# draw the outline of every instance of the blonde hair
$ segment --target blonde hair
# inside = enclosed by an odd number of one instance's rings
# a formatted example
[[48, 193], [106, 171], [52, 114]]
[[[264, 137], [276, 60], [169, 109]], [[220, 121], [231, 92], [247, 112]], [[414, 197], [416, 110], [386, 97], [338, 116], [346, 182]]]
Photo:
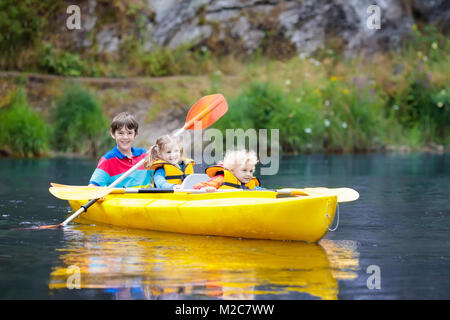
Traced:
[[147, 154], [145, 159], [144, 166], [146, 169], [150, 169], [153, 163], [158, 160], [163, 160], [160, 155], [162, 150], [164, 150], [165, 146], [171, 143], [177, 143], [180, 147], [180, 157], [183, 158], [183, 149], [181, 139], [177, 137], [175, 137], [171, 135], [166, 135], [159, 137], [156, 141], [156, 142], [150, 149]]
[[258, 162], [257, 156], [255, 151], [251, 150], [250, 152], [245, 149], [241, 149], [239, 150], [235, 150], [227, 151], [223, 161], [224, 168], [229, 170], [239, 168], [243, 166], [248, 165], [254, 167]]

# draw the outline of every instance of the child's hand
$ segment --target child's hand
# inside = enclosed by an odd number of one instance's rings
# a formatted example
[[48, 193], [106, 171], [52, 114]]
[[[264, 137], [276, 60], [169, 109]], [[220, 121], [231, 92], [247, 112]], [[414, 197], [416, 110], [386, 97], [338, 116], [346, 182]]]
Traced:
[[205, 190], [207, 192], [215, 192], [217, 189], [211, 186], [208, 186], [201, 188], [201, 190]]

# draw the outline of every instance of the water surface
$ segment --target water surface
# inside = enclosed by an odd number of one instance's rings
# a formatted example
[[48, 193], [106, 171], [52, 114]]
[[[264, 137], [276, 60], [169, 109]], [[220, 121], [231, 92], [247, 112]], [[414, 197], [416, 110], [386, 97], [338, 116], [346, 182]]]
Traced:
[[[277, 299], [450, 299], [450, 282], [446, 272], [450, 264], [449, 219], [450, 161], [448, 155], [410, 154], [405, 155], [371, 154], [367, 155], [314, 155], [282, 158], [278, 176], [260, 177], [266, 187], [351, 187], [359, 191], [360, 199], [354, 203], [341, 203], [339, 228], [325, 237], [319, 244], [283, 241], [251, 240], [221, 237], [188, 235], [128, 229], [110, 226], [89, 224], [75, 224], [60, 230], [17, 230], [16, 228], [59, 223], [70, 211], [67, 202], [55, 198], [48, 193], [49, 182], [85, 185], [97, 163], [93, 160], [73, 159], [0, 159], [0, 299]], [[380, 289], [369, 289], [367, 283], [371, 274], [366, 272], [370, 265], [380, 269]], [[79, 272], [79, 283], [71, 276]]]

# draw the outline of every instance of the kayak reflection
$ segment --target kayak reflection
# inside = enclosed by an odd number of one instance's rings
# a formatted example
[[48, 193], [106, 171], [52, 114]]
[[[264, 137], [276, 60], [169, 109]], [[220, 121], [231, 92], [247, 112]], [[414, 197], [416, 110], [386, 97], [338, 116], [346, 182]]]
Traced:
[[[296, 299], [305, 297], [294, 293], [308, 294], [305, 298], [337, 299], [338, 289], [338, 280], [352, 279], [356, 277], [355, 271], [358, 267], [358, 255], [355, 244], [351, 241], [342, 243], [324, 239], [319, 244], [296, 242], [240, 239], [224, 237], [211, 237], [117, 228], [105, 226], [77, 225], [64, 230], [67, 246], [61, 250], [60, 259], [50, 274], [49, 289], [69, 290], [70, 286], [77, 285], [82, 289], [97, 289], [117, 299], [253, 299], [275, 295], [281, 298]], [[75, 269], [78, 273], [78, 282], [73, 282]]]

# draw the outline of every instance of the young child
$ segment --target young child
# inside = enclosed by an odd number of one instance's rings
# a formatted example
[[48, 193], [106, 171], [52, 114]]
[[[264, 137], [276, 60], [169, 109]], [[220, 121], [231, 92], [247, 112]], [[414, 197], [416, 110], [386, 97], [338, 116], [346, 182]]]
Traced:
[[218, 165], [212, 166], [206, 169], [206, 172], [211, 179], [209, 181], [198, 184], [194, 186], [194, 189], [204, 189], [207, 191], [213, 191], [217, 189], [230, 189], [234, 188], [258, 190], [265, 190], [260, 187], [260, 182], [253, 174], [255, 170], [255, 166], [258, 161], [255, 151], [249, 151], [242, 149], [243, 150], [232, 151], [228, 151], [225, 156], [223, 163], [218, 162]]
[[154, 170], [154, 174], [152, 178], [152, 186], [158, 188], [164, 188], [177, 190], [181, 188], [181, 184], [187, 175], [194, 173], [193, 167], [195, 162], [191, 159], [183, 158], [183, 150], [181, 140], [170, 135], [165, 135], [157, 139], [156, 143], [152, 146], [144, 164], [144, 167], [151, 170]]
[[[138, 148], [131, 147], [138, 133], [138, 123], [132, 115], [126, 112], [122, 112], [115, 116], [112, 121], [110, 127], [110, 133], [112, 137], [116, 142], [116, 146], [110, 151], [103, 155], [99, 161], [97, 167], [93, 173], [89, 183], [90, 186], [108, 186], [131, 168], [146, 155], [146, 149]], [[151, 173], [142, 167], [136, 170], [116, 186], [119, 187], [142, 187], [150, 185]]]

